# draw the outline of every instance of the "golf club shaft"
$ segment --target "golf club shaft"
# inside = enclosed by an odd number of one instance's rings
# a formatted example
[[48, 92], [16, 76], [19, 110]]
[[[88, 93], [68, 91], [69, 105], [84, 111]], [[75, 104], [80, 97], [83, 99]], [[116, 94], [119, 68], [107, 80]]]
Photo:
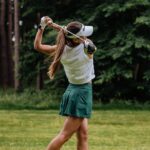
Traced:
[[[48, 22], [48, 25], [52, 27], [57, 30], [60, 31], [60, 29], [61, 29], [69, 33], [79, 39], [83, 41], [85, 41], [85, 40], [81, 38], [77, 35], [69, 31], [63, 27], [53, 22], [51, 23], [52, 22]], [[51, 26], [51, 25], [52, 25], [53, 26]]]
[[[83, 39], [79, 36], [69, 31], [64, 27], [57, 24], [53, 22], [50, 22], [49, 20], [48, 25], [49, 26], [57, 30], [58, 31], [62, 30], [60, 29], [64, 30], [64, 31], [69, 33], [79, 39], [83, 42], [84, 42], [88, 50], [89, 48], [91, 51], [91, 48], [93, 52], [97, 49], [95, 45], [93, 43], [93, 46], [90, 45], [89, 47], [89, 41], [88, 44], [86, 39]], [[93, 51], [93, 49], [94, 49], [94, 50]]]

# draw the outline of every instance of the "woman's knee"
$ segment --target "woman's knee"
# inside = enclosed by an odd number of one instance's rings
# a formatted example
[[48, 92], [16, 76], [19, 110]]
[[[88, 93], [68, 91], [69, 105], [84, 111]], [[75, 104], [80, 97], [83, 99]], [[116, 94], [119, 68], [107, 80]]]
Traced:
[[68, 141], [71, 137], [72, 135], [73, 134], [64, 133], [66, 132], [61, 132], [59, 135], [60, 140], [64, 142]]

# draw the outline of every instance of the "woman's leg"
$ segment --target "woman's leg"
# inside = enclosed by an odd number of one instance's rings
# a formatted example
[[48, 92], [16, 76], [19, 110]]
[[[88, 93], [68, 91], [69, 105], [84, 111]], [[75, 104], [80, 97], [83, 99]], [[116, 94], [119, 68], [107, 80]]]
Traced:
[[73, 135], [73, 133], [77, 131], [81, 124], [83, 120], [83, 118], [69, 117], [67, 117], [64, 123], [63, 129], [61, 131], [50, 143], [47, 148], [47, 150], [60, 150], [61, 146]]
[[88, 119], [85, 118], [82, 122], [82, 123], [78, 129], [77, 132], [77, 150], [88, 150]]

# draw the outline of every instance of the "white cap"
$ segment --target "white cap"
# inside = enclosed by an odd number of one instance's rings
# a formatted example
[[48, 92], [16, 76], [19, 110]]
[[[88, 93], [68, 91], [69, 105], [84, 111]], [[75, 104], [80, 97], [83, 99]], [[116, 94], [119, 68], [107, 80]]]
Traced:
[[75, 34], [78, 36], [84, 36], [88, 37], [88, 36], [92, 35], [93, 31], [93, 26], [86, 26], [82, 24], [82, 26], [79, 32]]

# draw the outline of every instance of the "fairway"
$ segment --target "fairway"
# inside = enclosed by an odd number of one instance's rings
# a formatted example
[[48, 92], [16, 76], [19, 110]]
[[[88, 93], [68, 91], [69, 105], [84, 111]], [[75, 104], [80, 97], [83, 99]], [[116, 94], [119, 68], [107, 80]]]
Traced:
[[[89, 150], [150, 150], [150, 111], [146, 110], [101, 110], [99, 111], [94, 111], [92, 118], [89, 122]], [[0, 110], [0, 150], [45, 150], [48, 143], [59, 131], [63, 123], [64, 118], [58, 115], [58, 111], [52, 110], [41, 111], [35, 110]], [[73, 136], [70, 141], [67, 142], [61, 150], [76, 150], [76, 138], [77, 137]]]

